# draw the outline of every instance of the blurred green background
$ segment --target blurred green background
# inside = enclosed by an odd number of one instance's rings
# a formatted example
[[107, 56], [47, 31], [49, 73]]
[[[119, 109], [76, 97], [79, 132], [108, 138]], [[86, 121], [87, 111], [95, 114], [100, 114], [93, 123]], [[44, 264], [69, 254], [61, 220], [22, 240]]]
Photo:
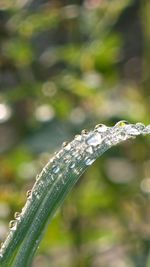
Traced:
[[[0, 241], [4, 239], [8, 230], [8, 222], [12, 219], [16, 211], [20, 211], [26, 200], [26, 191], [32, 187], [36, 176], [50, 157], [52, 153], [58, 149], [63, 141], [70, 140], [84, 128], [91, 128], [98, 123], [105, 123], [110, 126], [120, 119], [125, 119], [133, 123], [139, 121], [146, 124], [150, 123], [150, 15], [150, 0], [77, 0], [0, 0], [0, 153]], [[51, 223], [39, 248], [32, 267], [146, 267], [150, 267], [150, 138], [142, 137], [113, 148], [105, 154], [83, 175]]]

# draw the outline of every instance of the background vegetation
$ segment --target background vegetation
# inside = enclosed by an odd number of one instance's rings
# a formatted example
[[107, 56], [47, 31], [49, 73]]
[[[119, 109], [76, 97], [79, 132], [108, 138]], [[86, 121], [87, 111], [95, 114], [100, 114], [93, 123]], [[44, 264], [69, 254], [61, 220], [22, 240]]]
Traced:
[[[0, 241], [4, 239], [8, 230], [8, 222], [13, 218], [15, 211], [20, 211], [25, 202], [26, 196], [26, 191], [32, 187], [36, 176], [54, 151], [58, 149], [63, 141], [72, 139], [74, 135], [84, 128], [90, 128], [99, 122], [111, 125], [122, 118], [133, 122], [141, 121], [148, 125], [150, 121], [150, 94], [149, 90], [150, 72], [150, 51], [149, 47], [150, 37], [150, 4], [148, 0], [80, 0], [76, 1], [58, 0], [0, 0], [0, 153]], [[49, 227], [39, 249], [32, 267], [64, 267], [150, 267], [150, 200], [150, 161], [149, 157], [150, 141], [148, 137], [135, 140], [137, 141], [128, 142], [119, 147], [114, 148], [97, 161], [80, 180]]]

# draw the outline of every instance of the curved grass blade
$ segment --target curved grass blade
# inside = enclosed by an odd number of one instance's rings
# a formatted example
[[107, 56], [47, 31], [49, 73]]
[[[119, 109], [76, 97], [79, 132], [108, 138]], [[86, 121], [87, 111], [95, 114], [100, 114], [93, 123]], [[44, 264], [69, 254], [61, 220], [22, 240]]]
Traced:
[[25, 267], [30, 266], [33, 257], [43, 235], [47, 225], [53, 216], [56, 210], [62, 203], [74, 185], [85, 170], [102, 154], [111, 147], [128, 139], [134, 138], [139, 135], [143, 135], [150, 134], [150, 125], [145, 126], [141, 123], [133, 124], [129, 124], [125, 121], [121, 121], [112, 127], [108, 127], [102, 124], [97, 125], [93, 131], [89, 131], [83, 130], [80, 135], [75, 136], [74, 140], [69, 143], [63, 143], [62, 147], [58, 153], [49, 161], [37, 178], [32, 190], [27, 192], [27, 201], [20, 214], [18, 213], [15, 214], [15, 220], [10, 222], [10, 231], [4, 243], [2, 244], [0, 252], [0, 266], [5, 267]]

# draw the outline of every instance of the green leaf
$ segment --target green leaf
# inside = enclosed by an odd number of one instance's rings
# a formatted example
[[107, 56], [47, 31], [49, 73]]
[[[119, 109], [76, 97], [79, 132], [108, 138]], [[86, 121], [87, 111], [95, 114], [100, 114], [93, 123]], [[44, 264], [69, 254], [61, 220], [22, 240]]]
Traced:
[[77, 135], [71, 143], [64, 143], [60, 150], [47, 164], [37, 178], [32, 190], [27, 192], [27, 201], [20, 214], [15, 215], [15, 220], [10, 222], [10, 231], [4, 243], [1, 248], [0, 255], [0, 266], [5, 267], [25, 267], [30, 266], [33, 257], [38, 247], [44, 233], [57, 208], [59, 207], [84, 171], [100, 156], [111, 147], [133, 137], [140, 135], [150, 134], [150, 125], [145, 127], [142, 123], [133, 124], [129, 124], [122, 120], [113, 127], [108, 127], [104, 125], [97, 125], [94, 130], [88, 132], [84, 130], [82, 131], [81, 135]]

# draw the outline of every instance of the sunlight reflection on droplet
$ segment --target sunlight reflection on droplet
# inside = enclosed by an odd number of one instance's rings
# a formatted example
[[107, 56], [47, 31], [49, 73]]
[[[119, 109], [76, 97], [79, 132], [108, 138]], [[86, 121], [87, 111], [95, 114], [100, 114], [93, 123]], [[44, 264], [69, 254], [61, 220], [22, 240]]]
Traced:
[[11, 110], [9, 106], [3, 103], [0, 103], [0, 123], [7, 121], [9, 119], [11, 115]]
[[55, 114], [54, 109], [49, 105], [46, 104], [42, 105], [36, 108], [35, 115], [35, 116], [38, 121], [45, 122], [53, 119], [53, 118]]
[[145, 193], [150, 193], [150, 178], [144, 178], [141, 183], [141, 190]]

